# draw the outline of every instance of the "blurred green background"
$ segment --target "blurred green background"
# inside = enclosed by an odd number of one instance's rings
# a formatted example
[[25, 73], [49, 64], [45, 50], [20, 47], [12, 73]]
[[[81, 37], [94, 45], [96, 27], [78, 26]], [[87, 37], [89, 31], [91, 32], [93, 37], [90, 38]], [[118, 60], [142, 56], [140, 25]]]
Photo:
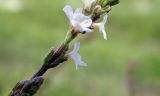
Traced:
[[[159, 0], [119, 0], [122, 2], [114, 7], [110, 13], [108, 25], [106, 28], [109, 38], [106, 42], [98, 31], [91, 34], [83, 35], [79, 36], [79, 38], [74, 41], [81, 41], [80, 53], [83, 59], [89, 66], [84, 68], [79, 68], [79, 70], [75, 70], [74, 62], [70, 60], [53, 70], [48, 71], [45, 75], [46, 80], [40, 90], [35, 96], [160, 96], [160, 24], [160, 11]], [[0, 96], [7, 96], [13, 87], [18, 81], [30, 78], [32, 75], [41, 65], [45, 56], [51, 48], [56, 47], [60, 44], [65, 36], [68, 29], [69, 23], [62, 9], [67, 3], [75, 8], [83, 5], [81, 0], [0, 0]]]

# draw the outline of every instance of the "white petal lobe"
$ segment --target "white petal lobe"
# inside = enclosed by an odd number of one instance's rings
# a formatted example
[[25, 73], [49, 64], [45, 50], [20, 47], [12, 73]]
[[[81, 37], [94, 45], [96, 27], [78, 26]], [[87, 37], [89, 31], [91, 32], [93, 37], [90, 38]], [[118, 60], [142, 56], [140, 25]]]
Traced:
[[78, 8], [75, 10], [75, 14], [82, 14], [83, 12], [83, 8]]
[[107, 13], [104, 17], [102, 22], [100, 23], [95, 24], [99, 27], [99, 31], [103, 34], [104, 39], [107, 40], [107, 34], [105, 30], [105, 25], [108, 19], [108, 15]]
[[80, 43], [75, 43], [73, 51], [71, 53], [71, 57], [74, 61], [76, 65], [76, 70], [78, 67], [79, 66], [87, 66], [87, 65], [83, 60], [82, 62], [81, 57], [79, 53], [78, 52], [78, 51], [80, 47]]
[[70, 21], [71, 19], [72, 21], [73, 15], [73, 10], [71, 6], [67, 5], [63, 8], [63, 10]]

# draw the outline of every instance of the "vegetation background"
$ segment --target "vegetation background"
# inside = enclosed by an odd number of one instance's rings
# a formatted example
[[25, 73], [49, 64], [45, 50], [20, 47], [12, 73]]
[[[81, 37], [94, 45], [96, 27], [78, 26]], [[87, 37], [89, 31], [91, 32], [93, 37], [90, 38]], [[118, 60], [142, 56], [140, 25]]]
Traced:
[[[70, 60], [53, 70], [48, 71], [45, 75], [46, 80], [36, 96], [160, 96], [160, 25], [160, 19], [159, 21], [160, 13], [160, 0], [119, 0], [122, 2], [114, 7], [112, 11], [110, 12], [108, 25], [106, 28], [109, 38], [106, 42], [98, 31], [91, 34], [81, 35], [76, 41], [81, 41], [80, 53], [84, 61], [88, 63], [88, 67], [83, 68], [79, 68], [79, 70], [75, 70], [74, 62]], [[30, 78], [33, 74], [41, 65], [45, 56], [50, 49], [59, 45], [63, 40], [68, 29], [69, 23], [62, 9], [67, 3], [75, 7], [83, 6], [81, 0], [0, 0], [0, 96], [7, 96], [13, 87], [18, 81]]]

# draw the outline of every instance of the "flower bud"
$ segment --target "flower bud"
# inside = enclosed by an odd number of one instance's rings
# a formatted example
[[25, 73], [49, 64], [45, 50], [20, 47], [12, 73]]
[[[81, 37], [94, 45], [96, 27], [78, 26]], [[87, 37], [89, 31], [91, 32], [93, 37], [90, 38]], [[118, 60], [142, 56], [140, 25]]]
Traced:
[[100, 5], [96, 5], [95, 8], [94, 12], [97, 13], [101, 13], [102, 11], [102, 7]]
[[115, 5], [119, 3], [121, 1], [117, 0], [108, 0], [107, 4], [106, 5], [114, 6]]
[[96, 2], [96, 0], [82, 0], [84, 4], [84, 9], [85, 13], [90, 13], [93, 6]]

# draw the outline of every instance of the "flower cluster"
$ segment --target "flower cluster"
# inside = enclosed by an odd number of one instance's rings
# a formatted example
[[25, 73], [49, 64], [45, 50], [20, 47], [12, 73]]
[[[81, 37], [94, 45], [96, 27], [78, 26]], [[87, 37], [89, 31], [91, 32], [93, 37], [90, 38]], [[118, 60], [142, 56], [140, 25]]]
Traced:
[[[99, 30], [102, 34], [104, 39], [107, 40], [107, 34], [105, 30], [105, 25], [108, 19], [108, 12], [111, 10], [112, 6], [112, 5], [116, 4], [118, 0], [82, 0], [82, 1], [84, 4], [84, 8], [77, 8], [74, 12], [71, 6], [67, 5], [63, 8], [63, 10], [68, 18], [70, 22], [72, 30], [75, 30], [70, 33], [73, 35], [75, 33], [82, 33], [93, 32], [95, 28], [96, 29], [100, 29]], [[74, 60], [76, 64], [76, 69], [78, 65], [81, 66], [86, 66], [86, 62], [85, 64], [81, 59], [81, 57], [78, 52], [80, 45], [79, 43], [75, 43], [73, 51], [70, 53], [70, 57]], [[103, 16], [103, 18], [102, 22], [96, 22], [96, 20], [100, 19], [101, 16]], [[73, 39], [74, 36], [69, 36], [70, 37]]]
[[63, 9], [67, 16], [70, 21], [70, 22], [74, 29], [78, 30], [80, 32], [85, 32], [83, 31], [88, 32], [92, 32], [92, 31], [89, 27], [91, 26], [92, 22], [91, 18], [89, 16], [85, 16], [83, 13], [83, 8], [77, 8], [73, 14], [73, 12], [72, 7], [68, 5], [63, 8]]
[[[105, 30], [105, 23], [106, 23], [108, 18], [108, 14], [107, 13], [104, 17], [104, 20], [102, 22], [98, 23], [96, 23], [92, 22], [92, 20], [90, 16], [86, 16], [85, 17], [83, 8], [77, 8], [74, 13], [73, 10], [71, 6], [67, 5], [63, 8], [63, 10], [68, 18], [71, 24], [74, 29], [79, 31], [80, 32], [93, 32], [94, 27], [95, 28], [99, 28], [99, 31], [103, 33], [104, 40], [105, 38], [107, 41], [107, 36]], [[95, 4], [95, 0], [82, 0], [85, 6], [84, 9], [87, 9], [87, 13], [88, 12], [90, 11], [93, 4]], [[95, 12], [99, 12], [98, 13], [102, 11], [101, 7], [102, 6], [99, 5], [95, 6]]]

